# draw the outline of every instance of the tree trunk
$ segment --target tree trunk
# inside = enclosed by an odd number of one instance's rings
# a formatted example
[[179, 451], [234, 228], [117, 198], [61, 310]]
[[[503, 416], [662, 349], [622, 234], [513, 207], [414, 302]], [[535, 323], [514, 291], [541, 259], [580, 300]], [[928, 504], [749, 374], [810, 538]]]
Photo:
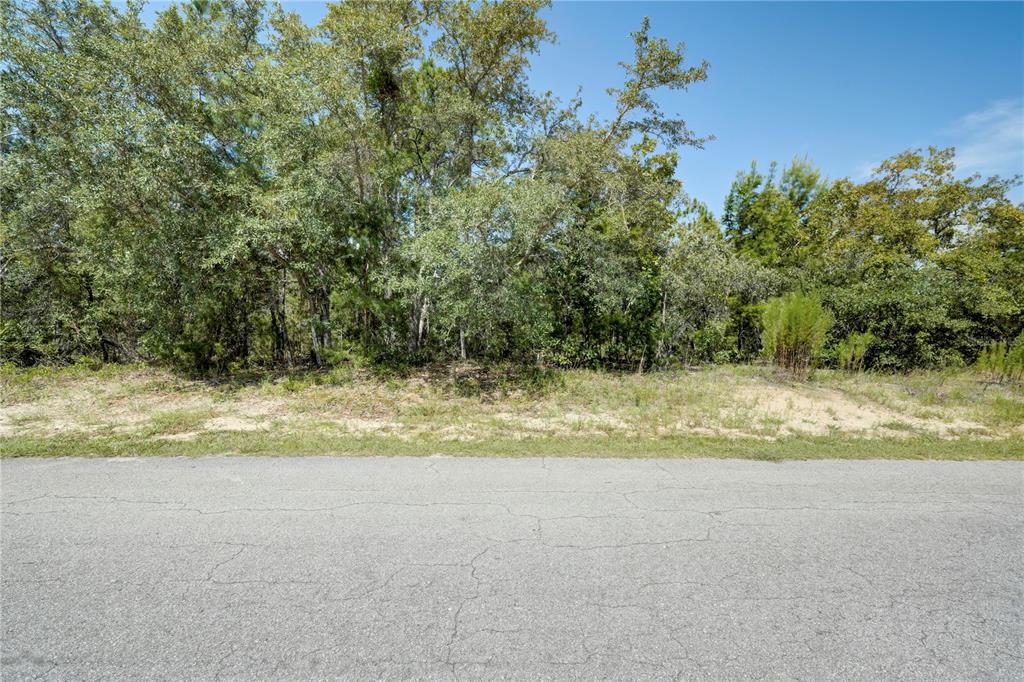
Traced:
[[657, 345], [655, 353], [655, 365], [661, 366], [665, 356], [665, 342], [667, 315], [667, 291], [662, 291], [661, 318], [661, 326]]
[[330, 289], [325, 286], [319, 286], [308, 292], [309, 302], [311, 345], [311, 359], [318, 367], [322, 367], [324, 361], [323, 352], [331, 346], [330, 313]]
[[420, 308], [420, 314], [418, 322], [417, 335], [417, 349], [421, 346], [425, 338], [428, 327], [429, 305], [429, 300], [424, 300]]
[[409, 354], [414, 355], [418, 349], [418, 336], [417, 331], [419, 322], [420, 310], [420, 304], [418, 296], [413, 296], [410, 308], [408, 322], [408, 340], [407, 345]]
[[271, 288], [269, 305], [271, 316], [271, 325], [273, 348], [273, 361], [277, 364], [285, 363], [290, 367], [292, 363], [291, 358], [287, 326], [286, 303], [286, 274], [280, 283], [274, 282]]

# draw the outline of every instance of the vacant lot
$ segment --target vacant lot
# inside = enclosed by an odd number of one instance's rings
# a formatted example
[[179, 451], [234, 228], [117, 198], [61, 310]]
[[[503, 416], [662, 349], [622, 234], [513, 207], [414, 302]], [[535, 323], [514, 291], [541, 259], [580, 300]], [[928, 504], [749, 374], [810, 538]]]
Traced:
[[73, 367], [62, 369], [4, 370], [0, 444], [4, 456], [158, 454], [430, 454], [811, 457], [869, 457], [1024, 458], [1024, 390], [986, 383], [969, 373], [919, 373], [897, 376], [818, 371], [810, 382], [791, 382], [763, 367], [715, 367], [702, 370], [640, 375], [577, 371], [536, 373], [456, 365], [389, 375], [346, 367], [329, 372], [236, 377], [230, 380], [199, 380], [144, 366]]

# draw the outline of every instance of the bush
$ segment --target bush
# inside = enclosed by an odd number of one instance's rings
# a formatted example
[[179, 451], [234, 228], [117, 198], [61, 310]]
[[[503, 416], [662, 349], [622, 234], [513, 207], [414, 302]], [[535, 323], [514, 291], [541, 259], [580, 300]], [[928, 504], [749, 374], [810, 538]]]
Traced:
[[983, 349], [978, 358], [976, 365], [977, 370], [988, 377], [993, 381], [1003, 383], [1008, 381], [1017, 382], [1024, 380], [1024, 332], [1022, 332], [1010, 347], [1003, 341], [993, 342]]
[[833, 323], [833, 318], [822, 306], [820, 298], [816, 295], [793, 292], [783, 297], [770, 299], [766, 304], [762, 316], [762, 345], [764, 355], [777, 365], [799, 377], [807, 377], [824, 344], [826, 336]]
[[837, 346], [837, 360], [840, 367], [845, 370], [858, 372], [863, 369], [866, 352], [876, 338], [869, 332], [862, 333], [851, 333]]
[[955, 283], [944, 273], [934, 268], [925, 268], [921, 271], [903, 271], [842, 286], [829, 287], [822, 291], [824, 302], [836, 317], [836, 328], [843, 334], [857, 330], [871, 329], [875, 337], [864, 367], [889, 372], [902, 372], [917, 368], [935, 369], [960, 366], [976, 352], [972, 348], [976, 338], [987, 339], [978, 325], [961, 315], [951, 301], [955, 295]]

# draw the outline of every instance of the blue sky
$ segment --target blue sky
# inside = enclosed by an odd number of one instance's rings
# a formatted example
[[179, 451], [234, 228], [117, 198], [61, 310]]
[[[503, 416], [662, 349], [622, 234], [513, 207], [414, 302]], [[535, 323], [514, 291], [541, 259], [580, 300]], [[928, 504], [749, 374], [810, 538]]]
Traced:
[[[866, 178], [873, 164], [904, 149], [930, 145], [958, 147], [963, 172], [1009, 175], [1024, 172], [1024, 3], [645, 2], [573, 2], [561, 0], [543, 13], [558, 38], [558, 43], [546, 45], [534, 59], [531, 82], [537, 90], [550, 90], [567, 101], [581, 86], [585, 112], [608, 116], [613, 103], [604, 90], [621, 82], [620, 61], [631, 58], [630, 33], [645, 15], [651, 17], [653, 32], [674, 42], [686, 42], [689, 60], [711, 62], [710, 79], [686, 92], [665, 92], [657, 98], [667, 113], [681, 115], [698, 135], [716, 135], [704, 150], [683, 150], [678, 173], [688, 193], [708, 203], [717, 214], [736, 172], [755, 159], [761, 164], [807, 155], [830, 177]], [[311, 24], [325, 14], [322, 2], [284, 2]], [[1015, 200], [1024, 199], [1024, 189], [1016, 189]]]
[[629, 32], [648, 14], [655, 34], [686, 43], [688, 58], [711, 62], [709, 80], [684, 93], [672, 92], [658, 97], [667, 112], [681, 114], [697, 134], [713, 134], [718, 138], [702, 150], [683, 150], [678, 173], [687, 191], [719, 211], [735, 173], [755, 159], [764, 164], [806, 154], [830, 176], [863, 179], [877, 162], [908, 147], [956, 145], [965, 171], [1009, 175], [1024, 173], [1024, 3], [812, 3], [558, 2], [546, 13], [551, 27], [560, 37], [557, 45], [547, 46], [534, 62], [533, 84], [569, 96], [581, 84], [584, 100], [592, 111], [607, 113], [611, 104], [603, 89], [620, 78], [617, 62], [630, 57]]

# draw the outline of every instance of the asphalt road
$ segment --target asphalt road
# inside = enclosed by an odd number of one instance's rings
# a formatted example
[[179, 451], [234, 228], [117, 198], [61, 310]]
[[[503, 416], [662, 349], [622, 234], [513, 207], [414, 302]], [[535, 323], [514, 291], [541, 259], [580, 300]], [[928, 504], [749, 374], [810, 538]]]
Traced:
[[764, 462], [684, 460], [213, 458], [209, 459], [3, 460], [1, 529], [2, 680], [425, 679], [864, 679], [939, 680], [1022, 679], [1024, 675], [1024, 462]]

